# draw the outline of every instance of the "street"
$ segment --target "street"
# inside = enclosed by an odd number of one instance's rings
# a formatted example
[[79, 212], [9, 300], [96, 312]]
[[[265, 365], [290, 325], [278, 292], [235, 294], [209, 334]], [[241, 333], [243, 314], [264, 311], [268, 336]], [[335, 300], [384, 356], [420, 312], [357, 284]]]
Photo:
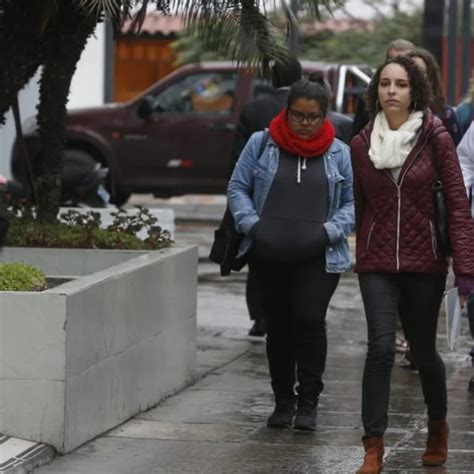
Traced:
[[[273, 430], [266, 427], [266, 419], [274, 408], [266, 365], [264, 339], [247, 337], [249, 323], [244, 296], [245, 270], [225, 278], [220, 277], [218, 266], [206, 261], [214, 227], [223, 210], [223, 203], [218, 200], [207, 204], [173, 203], [176, 213], [176, 243], [199, 243], [200, 249], [198, 304], [198, 376], [196, 383], [102, 436], [34, 471], [39, 474], [260, 473], [336, 473], [355, 472], [363, 459], [362, 426], [360, 416], [362, 374], [366, 348], [366, 328], [356, 276], [351, 271], [344, 275], [331, 302], [327, 317], [328, 329], [328, 355], [324, 379], [325, 388], [319, 403], [317, 430], [315, 434], [298, 433], [292, 430]], [[461, 350], [452, 354], [446, 351], [444, 318], [441, 314], [439, 321], [438, 346], [447, 367], [449, 395], [450, 450], [448, 462], [444, 468], [423, 469], [421, 462], [426, 436], [424, 405], [418, 375], [397, 365], [393, 368], [389, 426], [385, 439], [386, 451], [384, 472], [413, 472], [468, 473], [474, 471], [474, 396], [465, 391], [471, 374], [467, 320], [463, 321]], [[205, 219], [195, 220], [196, 215], [206, 215]]]

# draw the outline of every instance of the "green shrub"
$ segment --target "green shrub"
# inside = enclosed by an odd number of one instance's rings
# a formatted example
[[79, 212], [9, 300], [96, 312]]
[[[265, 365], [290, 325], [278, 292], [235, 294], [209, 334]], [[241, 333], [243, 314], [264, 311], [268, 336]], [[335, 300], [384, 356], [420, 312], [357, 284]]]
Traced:
[[[41, 223], [36, 220], [34, 211], [30, 207], [17, 207], [11, 210], [12, 218], [10, 227], [5, 245], [17, 247], [77, 248], [123, 249], [138, 250], [154, 250], [170, 246], [174, 243], [169, 233], [158, 226], [156, 217], [152, 216], [148, 209], [141, 207], [136, 215], [127, 215], [125, 210], [120, 209], [112, 213], [114, 219], [112, 224], [105, 229], [100, 228], [101, 223], [99, 213], [93, 211], [83, 214], [76, 211], [70, 211], [60, 216], [61, 221], [53, 224]], [[144, 241], [135, 235], [143, 229], [147, 231], [148, 236]]]
[[38, 269], [30, 265], [19, 263], [0, 263], [0, 291], [41, 291], [46, 289], [45, 275]]

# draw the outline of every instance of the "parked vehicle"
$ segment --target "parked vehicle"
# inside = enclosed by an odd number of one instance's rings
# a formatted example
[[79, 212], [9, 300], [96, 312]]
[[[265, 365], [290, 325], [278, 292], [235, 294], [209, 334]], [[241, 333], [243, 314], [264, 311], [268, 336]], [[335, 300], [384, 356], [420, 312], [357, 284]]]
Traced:
[[[206, 62], [182, 67], [158, 82], [131, 101], [123, 104], [109, 104], [99, 107], [72, 110], [68, 113], [66, 122], [67, 140], [64, 157], [77, 157], [78, 153], [109, 169], [108, 188], [114, 202], [119, 205], [126, 202], [131, 193], [151, 193], [161, 197], [190, 193], [220, 194], [225, 192], [236, 124], [241, 108], [249, 99], [269, 91], [270, 84], [230, 62]], [[323, 73], [333, 88], [335, 94], [333, 107], [337, 112], [352, 113], [358, 96], [366, 89], [371, 71], [368, 66], [302, 62], [304, 73], [319, 71]], [[33, 160], [39, 149], [39, 140], [35, 118], [25, 121], [24, 130], [26, 142]], [[16, 143], [12, 153], [12, 170], [15, 177], [22, 180], [22, 160]]]

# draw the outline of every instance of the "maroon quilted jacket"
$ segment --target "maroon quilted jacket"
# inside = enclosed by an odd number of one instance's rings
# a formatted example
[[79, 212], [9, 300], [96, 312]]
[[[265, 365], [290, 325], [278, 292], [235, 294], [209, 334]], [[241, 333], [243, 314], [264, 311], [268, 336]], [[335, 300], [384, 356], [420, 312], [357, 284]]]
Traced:
[[434, 156], [439, 177], [443, 184], [443, 192], [449, 216], [449, 231], [453, 254], [453, 267], [456, 275], [474, 276], [474, 230], [457, 155], [453, 141], [440, 120], [427, 111], [424, 116], [422, 128], [416, 143], [407, 157], [396, 183], [388, 170], [376, 170], [368, 155], [372, 125], [371, 123], [352, 140], [351, 149], [354, 178], [354, 188], [356, 219], [356, 272], [402, 272], [447, 273], [447, 260], [438, 250], [435, 226], [435, 211], [432, 191], [433, 169], [430, 154]]

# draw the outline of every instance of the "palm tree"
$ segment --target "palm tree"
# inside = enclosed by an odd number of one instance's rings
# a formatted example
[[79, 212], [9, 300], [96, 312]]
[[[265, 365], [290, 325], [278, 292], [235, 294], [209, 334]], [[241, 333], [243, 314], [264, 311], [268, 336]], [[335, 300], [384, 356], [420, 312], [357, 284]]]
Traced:
[[[71, 81], [78, 61], [88, 39], [98, 23], [108, 17], [118, 32], [125, 20], [133, 16], [135, 29], [139, 30], [149, 6], [155, 6], [157, 10], [167, 13], [182, 13], [189, 28], [208, 46], [241, 62], [260, 67], [265, 71], [269, 61], [283, 58], [287, 55], [285, 46], [277, 41], [267, 15], [268, 4], [260, 0], [205, 0], [201, 1], [181, 0], [0, 0], [0, 125], [4, 122], [6, 113], [15, 101], [18, 93], [42, 66], [38, 112], [38, 130], [41, 140], [41, 149], [34, 161], [35, 188], [38, 199], [38, 219], [45, 221], [55, 221], [59, 208], [62, 162], [61, 158], [65, 140], [65, 127], [66, 107]], [[300, 7], [319, 16], [320, 6], [328, 9], [341, 3], [341, 0], [299, 0]], [[289, 31], [298, 26], [292, 20]]]

